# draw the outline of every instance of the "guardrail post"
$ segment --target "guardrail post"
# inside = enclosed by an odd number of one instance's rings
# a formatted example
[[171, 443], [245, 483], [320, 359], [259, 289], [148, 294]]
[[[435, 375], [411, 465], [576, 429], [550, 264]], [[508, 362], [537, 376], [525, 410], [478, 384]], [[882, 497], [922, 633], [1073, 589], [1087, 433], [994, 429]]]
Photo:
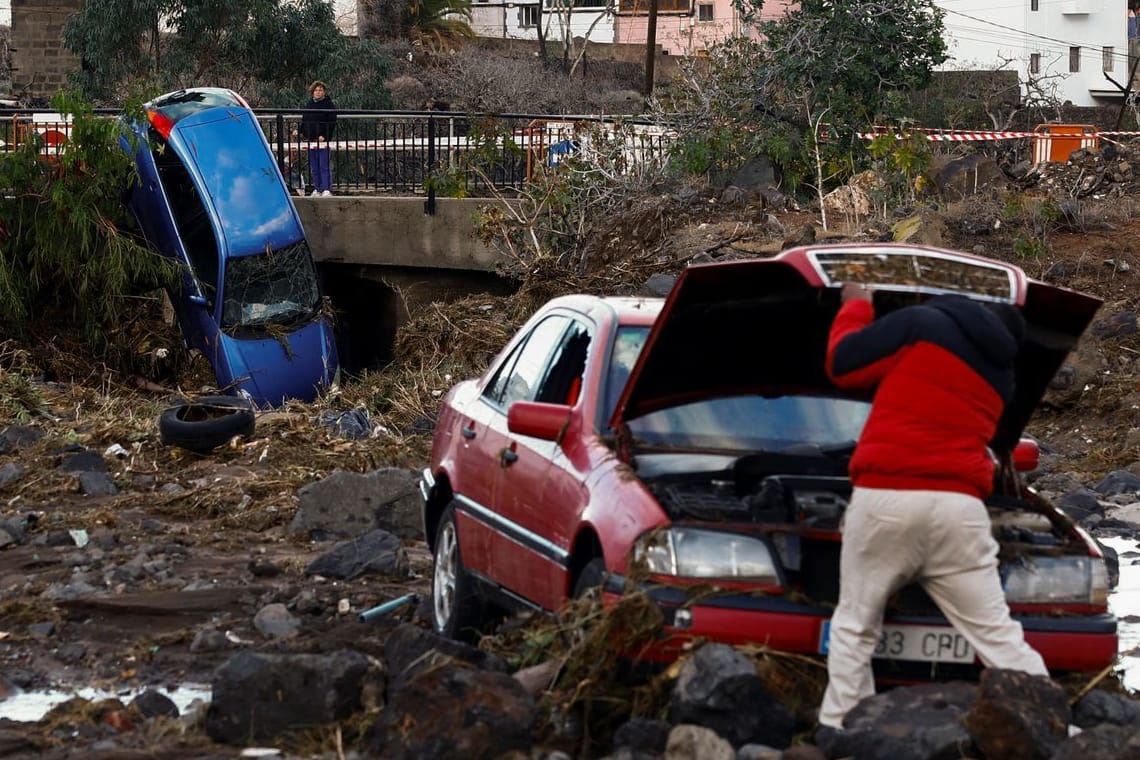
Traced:
[[434, 180], [427, 174], [434, 170], [435, 164], [435, 123], [433, 117], [429, 114], [427, 125], [427, 165], [425, 168], [425, 183], [427, 186], [427, 199], [424, 205], [424, 212], [429, 215], [434, 215], [436, 210], [436, 201]]
[[284, 170], [284, 115], [279, 113], [276, 116], [276, 144], [278, 165], [280, 170]]

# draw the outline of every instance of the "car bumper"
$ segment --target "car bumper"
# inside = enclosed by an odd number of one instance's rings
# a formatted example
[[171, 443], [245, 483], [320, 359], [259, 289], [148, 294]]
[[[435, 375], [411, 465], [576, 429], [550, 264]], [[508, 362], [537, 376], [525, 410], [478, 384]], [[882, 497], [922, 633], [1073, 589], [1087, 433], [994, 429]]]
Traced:
[[[823, 629], [833, 613], [830, 608], [793, 602], [777, 596], [760, 597], [736, 594], [704, 599], [691, 604], [683, 590], [663, 587], [646, 588], [649, 597], [663, 610], [666, 625], [663, 638], [647, 653], [648, 659], [671, 660], [697, 641], [712, 640], [733, 645], [760, 645], [780, 651], [810, 655], [823, 653]], [[1102, 614], [1055, 618], [1014, 616], [1023, 628], [1027, 642], [1040, 653], [1051, 671], [1098, 671], [1114, 661], [1118, 647], [1116, 618], [1110, 614]], [[898, 626], [920, 626], [953, 632], [950, 623], [940, 615], [889, 616], [885, 623]], [[620, 579], [611, 578], [606, 590], [609, 597], [615, 598], [622, 588]], [[929, 662], [918, 663], [928, 669]]]

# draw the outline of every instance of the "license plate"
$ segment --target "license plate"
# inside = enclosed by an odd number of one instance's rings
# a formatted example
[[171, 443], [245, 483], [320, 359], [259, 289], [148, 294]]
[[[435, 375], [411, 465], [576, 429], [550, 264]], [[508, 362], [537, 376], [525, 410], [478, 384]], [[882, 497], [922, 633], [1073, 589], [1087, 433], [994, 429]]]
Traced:
[[[883, 626], [873, 657], [883, 659], [949, 663], [973, 663], [976, 652], [962, 635], [950, 627], [911, 625], [888, 625]], [[830, 620], [822, 622], [820, 652], [827, 655], [830, 626]]]

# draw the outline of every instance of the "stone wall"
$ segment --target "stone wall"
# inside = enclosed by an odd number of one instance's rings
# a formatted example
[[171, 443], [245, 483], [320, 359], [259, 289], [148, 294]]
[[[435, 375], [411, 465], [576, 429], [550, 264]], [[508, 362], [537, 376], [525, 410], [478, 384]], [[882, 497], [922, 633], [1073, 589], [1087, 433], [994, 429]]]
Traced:
[[69, 74], [79, 69], [79, 59], [62, 45], [63, 28], [69, 16], [79, 10], [82, 0], [11, 0], [13, 61], [12, 92], [26, 101], [49, 98], [67, 85]]
[[[589, 41], [587, 57], [595, 61], [615, 61], [644, 65], [646, 58], [646, 48], [644, 44], [612, 43]], [[517, 53], [536, 54], [538, 50], [538, 40], [480, 37], [476, 42], [481, 48], [500, 53]], [[668, 55], [661, 45], [656, 45], [655, 82], [666, 82], [679, 72], [680, 57]], [[559, 40], [547, 40], [549, 54], [557, 58], [562, 54]]]

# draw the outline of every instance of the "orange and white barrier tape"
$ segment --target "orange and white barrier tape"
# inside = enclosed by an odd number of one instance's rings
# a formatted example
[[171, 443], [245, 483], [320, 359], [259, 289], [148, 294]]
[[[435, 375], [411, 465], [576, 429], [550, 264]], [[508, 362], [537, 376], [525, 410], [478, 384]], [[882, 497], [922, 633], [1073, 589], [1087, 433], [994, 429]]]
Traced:
[[[986, 141], [1032, 137], [1036, 134], [1032, 132], [1012, 131], [932, 131], [923, 135], [928, 141], [937, 142], [943, 141], [954, 142]], [[862, 132], [857, 135], [863, 139], [874, 139], [886, 136], [894, 136], [897, 140], [907, 137], [910, 133], [884, 132]]]
[[[1018, 131], [954, 131], [914, 130], [914, 132], [925, 132], [924, 137], [929, 141], [952, 141], [957, 142], [1002, 140], [1006, 139], [1035, 138], [1081, 137], [1107, 139], [1111, 136], [1116, 137], [1131, 137], [1140, 136], [1140, 131], [1106, 131], [1082, 133], [1072, 132], [1050, 133]], [[880, 137], [891, 136], [901, 140], [912, 133], [881, 131], [856, 133], [861, 139], [875, 139]]]

